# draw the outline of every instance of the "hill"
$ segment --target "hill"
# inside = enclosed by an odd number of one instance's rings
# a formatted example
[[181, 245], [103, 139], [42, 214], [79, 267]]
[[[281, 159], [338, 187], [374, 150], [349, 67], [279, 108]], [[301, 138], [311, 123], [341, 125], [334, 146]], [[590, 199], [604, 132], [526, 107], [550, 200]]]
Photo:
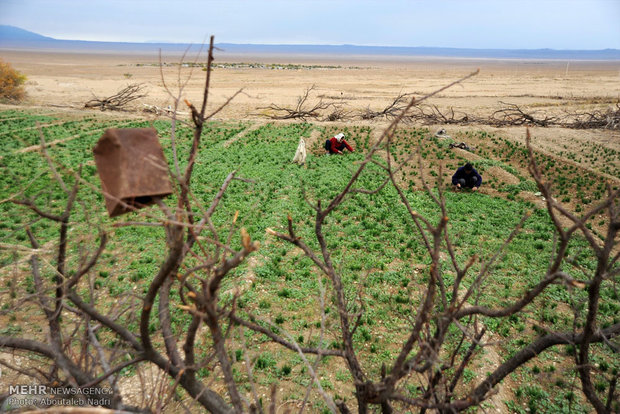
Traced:
[[[220, 43], [216, 46], [229, 54], [264, 54], [350, 56], [366, 55], [371, 56], [409, 56], [504, 59], [551, 59], [574, 60], [620, 60], [620, 49], [592, 50], [517, 49], [481, 49], [459, 48], [370, 46], [347, 45], [269, 44], [244, 44]], [[43, 36], [14, 26], [0, 25], [0, 49], [49, 50], [102, 52], [151, 52], [159, 49], [167, 53], [182, 53], [192, 45], [185, 43], [148, 43], [108, 42], [73, 40], [61, 40]]]
[[14, 26], [4, 25], [0, 25], [0, 41], [4, 42], [19, 41], [25, 42], [46, 41], [54, 41], [55, 39], [48, 37], [29, 31]]

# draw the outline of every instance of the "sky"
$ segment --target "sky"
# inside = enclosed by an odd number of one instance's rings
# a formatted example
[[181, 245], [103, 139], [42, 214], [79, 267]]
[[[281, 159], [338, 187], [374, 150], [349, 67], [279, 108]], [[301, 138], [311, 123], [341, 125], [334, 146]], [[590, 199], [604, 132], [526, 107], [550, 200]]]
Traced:
[[592, 50], [610, 48], [620, 49], [620, 0], [334, 0], [40, 0], [0, 0], [0, 24], [15, 26], [54, 38], [98, 41], [203, 43], [212, 34], [217, 43], [289, 44], [342, 44], [388, 46], [524, 49], [581, 49]]

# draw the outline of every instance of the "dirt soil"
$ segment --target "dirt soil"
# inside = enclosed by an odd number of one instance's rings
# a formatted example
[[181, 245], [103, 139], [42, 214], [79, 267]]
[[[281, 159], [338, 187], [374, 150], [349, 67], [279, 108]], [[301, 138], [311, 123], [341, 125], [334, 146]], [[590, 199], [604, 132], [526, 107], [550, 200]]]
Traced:
[[[558, 115], [596, 109], [604, 110], [620, 101], [620, 61], [580, 61], [567, 63], [563, 61], [351, 56], [342, 61], [330, 56], [232, 55], [222, 51], [215, 51], [215, 63], [224, 66], [215, 68], [210, 91], [209, 108], [216, 109], [238, 90], [244, 89], [217, 117], [227, 119], [249, 119], [265, 121], [265, 116], [273, 112], [264, 108], [272, 104], [294, 108], [299, 96], [310, 86], [315, 86], [308, 99], [312, 103], [320, 100], [341, 104], [344, 110], [355, 115], [366, 109], [380, 110], [392, 102], [399, 93], [412, 93], [419, 97], [478, 69], [480, 73], [471, 79], [432, 98], [431, 103], [444, 111], [453, 108], [456, 112], [488, 116], [501, 107], [501, 102], [517, 104], [526, 110]], [[87, 100], [111, 96], [131, 83], [144, 83], [147, 96], [134, 102], [133, 109], [140, 112], [149, 104], [164, 109], [174, 102], [165, 87], [177, 95], [179, 79], [183, 82], [191, 76], [181, 95], [192, 102], [200, 102], [204, 83], [204, 72], [199, 68], [180, 68], [181, 57], [176, 55], [161, 57], [166, 66], [160, 69], [158, 51], [147, 54], [33, 52], [2, 50], [3, 59], [27, 76], [27, 105], [40, 107], [51, 112], [57, 112], [62, 109], [82, 109]], [[555, 154], [565, 151], [580, 152], [592, 150], [596, 146], [620, 151], [620, 132], [593, 130], [588, 131], [537, 127], [532, 130], [535, 146]], [[448, 132], [485, 129], [522, 142], [525, 138], [524, 127], [496, 128], [475, 125], [470, 127], [447, 126]], [[266, 64], [296, 64], [295, 69], [250, 68], [240, 62]], [[576, 161], [583, 167], [594, 167], [600, 171], [613, 160], [602, 159]], [[620, 171], [620, 160], [616, 159], [612, 171]], [[369, 123], [358, 118], [347, 121], [359, 124]], [[193, 63], [196, 57], [192, 56], [185, 60]], [[381, 127], [382, 123], [373, 122], [373, 126]]]
[[[230, 56], [216, 52], [216, 63], [232, 64], [242, 62], [275, 63], [290, 63], [300, 65], [298, 69], [238, 68], [233, 65], [215, 69], [210, 100], [214, 108], [242, 87], [244, 92], [222, 113], [223, 117], [245, 118], [255, 116], [261, 112], [258, 108], [274, 103], [281, 105], [293, 105], [307, 86], [316, 85], [316, 97], [345, 103], [349, 109], [380, 109], [401, 92], [423, 95], [479, 68], [481, 73], [461, 86], [452, 88], [434, 97], [432, 103], [441, 107], [455, 107], [469, 113], [478, 113], [496, 109], [499, 101], [529, 106], [538, 110], [551, 109], [585, 108], [595, 102], [609, 102], [620, 98], [620, 62], [570, 62], [569, 69], [564, 61], [425, 58], [398, 58], [352, 57], [335, 62], [326, 57], [278, 56]], [[28, 77], [27, 90], [31, 104], [39, 105], [72, 105], [80, 109], [94, 95], [99, 97], [108, 96], [131, 83], [145, 83], [149, 95], [139, 102], [164, 107], [171, 103], [162, 81], [162, 72], [167, 86], [174, 91], [178, 78], [178, 66], [166, 66], [160, 72], [158, 55], [155, 49], [151, 55], [128, 55], [2, 51], [3, 58]], [[202, 94], [204, 72], [199, 68], [183, 68], [180, 79], [184, 79], [192, 72], [193, 76], [185, 88], [184, 97], [197, 102]], [[170, 65], [180, 63], [180, 56], [164, 56], [163, 61]], [[311, 65], [320, 65], [312, 70]]]

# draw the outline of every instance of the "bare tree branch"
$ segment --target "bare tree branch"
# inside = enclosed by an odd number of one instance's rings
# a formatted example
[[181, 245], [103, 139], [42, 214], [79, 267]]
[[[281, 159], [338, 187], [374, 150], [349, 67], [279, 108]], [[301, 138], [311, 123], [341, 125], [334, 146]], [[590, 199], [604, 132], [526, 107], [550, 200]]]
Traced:
[[145, 84], [131, 84], [108, 97], [104, 98], [98, 98], [96, 97], [86, 102], [84, 106], [86, 108], [98, 108], [102, 111], [108, 110], [125, 111], [128, 104], [136, 100], [143, 98], [148, 95], [144, 92], [145, 88]]

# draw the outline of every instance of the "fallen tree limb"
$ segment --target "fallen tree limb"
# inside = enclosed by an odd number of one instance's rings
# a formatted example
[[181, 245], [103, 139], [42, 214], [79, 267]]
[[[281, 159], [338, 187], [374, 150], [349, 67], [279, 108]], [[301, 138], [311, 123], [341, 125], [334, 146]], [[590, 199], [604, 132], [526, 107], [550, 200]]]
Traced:
[[89, 101], [85, 103], [84, 108], [98, 108], [102, 111], [109, 110], [124, 111], [128, 104], [136, 100], [148, 96], [144, 93], [145, 85], [143, 84], [131, 84], [113, 95], [105, 98], [99, 98], [95, 97]]
[[264, 107], [260, 107], [257, 109], [267, 109], [272, 111], [271, 113], [263, 115], [271, 119], [281, 120], [288, 119], [298, 119], [305, 120], [308, 118], [319, 118], [321, 114], [320, 111], [330, 108], [334, 104], [324, 102], [322, 98], [318, 98], [320, 99], [311, 106], [308, 102], [310, 94], [316, 87], [314, 84], [306, 89], [302, 95], [298, 97], [297, 103], [295, 107], [291, 108], [278, 105], [272, 103], [268, 106]]
[[371, 120], [379, 118], [384, 118], [390, 120], [394, 119], [401, 115], [403, 111], [407, 108], [409, 103], [411, 99], [412, 93], [400, 93], [393, 101], [380, 111], [373, 111], [368, 107], [360, 114], [360, 118], [364, 120]]

